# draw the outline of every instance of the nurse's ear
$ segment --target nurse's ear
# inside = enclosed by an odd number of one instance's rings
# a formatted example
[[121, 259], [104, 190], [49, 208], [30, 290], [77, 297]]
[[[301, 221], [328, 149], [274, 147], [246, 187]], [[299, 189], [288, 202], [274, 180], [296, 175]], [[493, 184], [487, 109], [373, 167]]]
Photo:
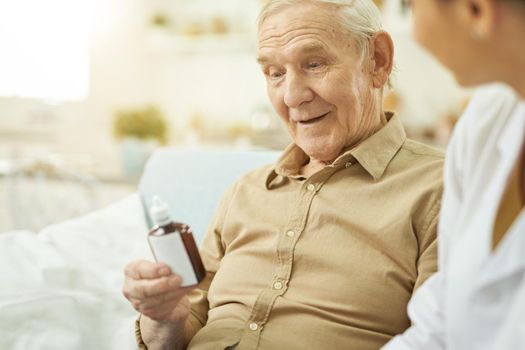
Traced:
[[466, 16], [471, 29], [471, 37], [476, 40], [483, 40], [491, 38], [494, 33], [498, 20], [501, 18], [500, 14], [501, 8], [496, 0], [469, 0], [464, 3], [464, 13]]
[[370, 45], [369, 49], [370, 54], [371, 72], [372, 83], [374, 88], [382, 88], [387, 83], [393, 67], [394, 46], [391, 37], [387, 32], [379, 31], [370, 39]]

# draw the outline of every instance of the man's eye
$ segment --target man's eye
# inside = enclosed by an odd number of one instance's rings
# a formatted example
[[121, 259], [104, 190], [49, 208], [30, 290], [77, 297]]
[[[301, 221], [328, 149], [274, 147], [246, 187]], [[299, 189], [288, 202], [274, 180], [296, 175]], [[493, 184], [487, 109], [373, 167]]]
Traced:
[[271, 70], [266, 74], [272, 79], [277, 79], [283, 76], [283, 72], [275, 70]]
[[319, 62], [311, 62], [309, 63], [308, 64], [308, 68], [311, 69], [317, 69], [322, 67], [323, 65], [323, 63]]

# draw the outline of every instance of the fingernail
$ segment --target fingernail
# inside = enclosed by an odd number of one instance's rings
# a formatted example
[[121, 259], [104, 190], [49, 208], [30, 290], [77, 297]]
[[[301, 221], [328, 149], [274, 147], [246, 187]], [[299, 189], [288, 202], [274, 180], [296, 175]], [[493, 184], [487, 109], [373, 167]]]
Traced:
[[169, 268], [165, 267], [161, 267], [163, 268], [160, 268], [159, 273], [160, 275], [164, 275], [166, 276], [170, 274], [170, 272]]

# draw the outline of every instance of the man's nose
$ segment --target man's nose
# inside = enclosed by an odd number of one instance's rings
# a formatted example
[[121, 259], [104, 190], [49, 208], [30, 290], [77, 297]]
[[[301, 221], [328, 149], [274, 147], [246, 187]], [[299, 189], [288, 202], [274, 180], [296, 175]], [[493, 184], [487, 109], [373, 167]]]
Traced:
[[302, 104], [306, 102], [312, 101], [314, 98], [314, 93], [310, 87], [306, 78], [301, 76], [300, 74], [292, 73], [291, 72], [286, 74], [285, 86], [284, 99], [285, 104], [290, 108], [297, 108]]

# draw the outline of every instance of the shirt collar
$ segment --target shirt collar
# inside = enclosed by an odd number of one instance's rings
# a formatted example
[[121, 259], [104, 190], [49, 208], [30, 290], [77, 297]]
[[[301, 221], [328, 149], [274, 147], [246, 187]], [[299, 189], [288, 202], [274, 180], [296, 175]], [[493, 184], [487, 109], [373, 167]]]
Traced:
[[[387, 124], [377, 132], [353, 148], [346, 151], [337, 158], [330, 166], [336, 166], [343, 164], [349, 161], [358, 162], [376, 181], [381, 178], [388, 165], [407, 138], [401, 122], [398, 117], [387, 111]], [[299, 172], [300, 168], [308, 162], [309, 158], [295, 143], [291, 143], [284, 151], [276, 163], [275, 167], [269, 172], [266, 182], [266, 187], [269, 188], [270, 184], [277, 176], [281, 176], [295, 178], [300, 178]]]
[[279, 175], [283, 176], [290, 177], [300, 176], [299, 172], [302, 166], [308, 163], [309, 159], [305, 152], [294, 143], [292, 143], [285, 149], [283, 153], [279, 158], [276, 164], [275, 168], [275, 172]]
[[388, 122], [384, 127], [367, 139], [349, 151], [353, 156], [361, 165], [376, 181], [381, 178], [389, 164], [404, 143], [407, 137], [399, 117], [389, 113], [386, 118], [390, 118]]
[[522, 143], [523, 128], [525, 121], [525, 101], [518, 101], [513, 104], [509, 103], [501, 108], [506, 108], [506, 110], [501, 110], [498, 116], [498, 123], [501, 123], [502, 134], [497, 143], [498, 149], [503, 158], [507, 158], [509, 162], [513, 162], [517, 156], [515, 152], [519, 152], [521, 150], [520, 146]]

